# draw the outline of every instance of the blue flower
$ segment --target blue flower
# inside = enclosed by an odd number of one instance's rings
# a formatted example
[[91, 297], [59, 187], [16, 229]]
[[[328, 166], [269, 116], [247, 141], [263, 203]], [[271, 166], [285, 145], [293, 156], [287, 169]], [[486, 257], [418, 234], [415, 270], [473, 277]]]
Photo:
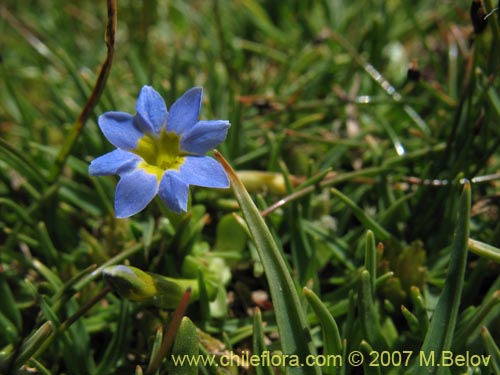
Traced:
[[115, 210], [117, 218], [126, 218], [143, 210], [157, 193], [168, 208], [177, 213], [187, 210], [189, 185], [217, 188], [228, 188], [229, 183], [226, 173], [220, 164], [212, 158], [204, 155], [223, 141], [226, 137], [230, 123], [225, 120], [198, 121], [202, 98], [202, 88], [195, 87], [183, 94], [168, 111], [165, 103], [161, 96], [151, 86], [144, 86], [141, 90], [136, 105], [136, 115], [120, 112], [106, 112], [98, 118], [99, 127], [105, 136], [117, 149], [92, 161], [89, 167], [89, 175], [96, 176], [119, 174], [120, 178], [115, 191]]

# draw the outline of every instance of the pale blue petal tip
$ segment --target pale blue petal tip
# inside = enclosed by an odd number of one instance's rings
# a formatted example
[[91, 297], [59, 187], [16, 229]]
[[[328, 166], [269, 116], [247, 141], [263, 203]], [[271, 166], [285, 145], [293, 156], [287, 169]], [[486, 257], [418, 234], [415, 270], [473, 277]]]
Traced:
[[167, 126], [167, 131], [172, 131], [180, 135], [182, 135], [197, 123], [202, 101], [202, 88], [196, 87], [189, 90], [185, 93], [177, 100], [175, 101], [170, 110]]
[[177, 213], [185, 212], [187, 211], [188, 197], [188, 184], [182, 180], [177, 172], [173, 171], [167, 171], [164, 175], [160, 183], [159, 190], [158, 194], [167, 207], [171, 210]]
[[161, 131], [162, 127], [166, 125], [168, 113], [166, 105], [159, 93], [149, 86], [144, 86], [140, 92], [136, 106], [137, 113], [146, 131], [150, 133], [157, 134]]
[[133, 172], [122, 175], [119, 182], [118, 182], [115, 194], [115, 210], [117, 218], [127, 218], [143, 210], [151, 201], [157, 193], [158, 189], [158, 185], [156, 176], [139, 169]]

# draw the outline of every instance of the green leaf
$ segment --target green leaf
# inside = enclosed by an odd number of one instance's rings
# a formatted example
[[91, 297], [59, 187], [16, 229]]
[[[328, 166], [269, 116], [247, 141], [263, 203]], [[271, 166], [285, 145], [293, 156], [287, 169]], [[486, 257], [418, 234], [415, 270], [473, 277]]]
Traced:
[[495, 262], [500, 263], [500, 249], [482, 242], [475, 240], [469, 238], [468, 243], [468, 247], [470, 251], [478, 255], [486, 258]]
[[483, 342], [487, 352], [490, 356], [490, 365], [495, 374], [500, 374], [500, 350], [495, 341], [486, 327], [483, 327], [482, 332], [482, 336]]
[[[178, 358], [197, 358], [199, 351], [198, 335], [197, 337], [196, 327], [188, 317], [183, 317], [178, 330], [172, 350], [172, 356], [176, 356]], [[198, 375], [198, 366], [185, 365], [183, 366], [175, 366], [173, 362], [169, 362], [168, 373], [174, 375]]]
[[15, 369], [19, 368], [26, 363], [27, 360], [38, 351], [41, 345], [48, 339], [51, 334], [53, 330], [54, 324], [50, 321], [48, 321], [43, 324], [27, 339], [23, 343], [19, 352], [19, 354], [15, 360]]
[[[305, 287], [303, 290], [305, 296], [312, 308], [322, 328], [323, 340], [323, 353], [325, 356], [336, 355], [342, 355], [342, 343], [338, 327], [336, 322], [332, 315], [327, 308], [315, 293], [311, 290]], [[325, 367], [323, 372], [327, 374], [336, 374], [336, 367]]]
[[500, 306], [500, 291], [496, 291], [491, 295], [485, 298], [485, 299], [479, 308], [475, 309], [474, 314], [463, 322], [459, 322], [454, 340], [454, 347], [462, 348], [470, 337], [477, 333], [484, 323], [488, 316], [496, 316], [495, 312], [497, 312], [496, 307]]
[[363, 340], [362, 340], [360, 344], [360, 348], [361, 350], [364, 354], [363, 366], [365, 375], [381, 375], [380, 366], [372, 366], [370, 365], [371, 353], [374, 351], [372, 347], [367, 341]]
[[217, 229], [216, 240], [214, 248], [216, 251], [242, 253], [246, 245], [247, 237], [245, 230], [238, 223], [236, 218], [231, 214], [227, 214], [220, 219], [217, 225]]
[[[458, 221], [451, 249], [451, 253], [450, 262], [446, 279], [441, 296], [440, 296], [435, 310], [432, 317], [429, 328], [424, 340], [421, 350], [424, 356], [428, 358], [431, 354], [435, 356], [435, 363], [440, 363], [443, 351], [450, 350], [452, 343], [461, 297], [464, 281], [469, 233], [469, 222], [471, 202], [471, 191], [470, 182], [465, 182], [463, 190], [460, 200], [458, 210]], [[447, 368], [442, 367], [427, 365], [423, 368], [416, 363], [412, 370], [414, 374], [432, 374], [443, 373]]]
[[[259, 308], [255, 308], [253, 318], [253, 354], [258, 356], [262, 355], [264, 351], [268, 350], [265, 344], [264, 339], [264, 334], [262, 324], [262, 316], [261, 312]], [[261, 365], [254, 368], [257, 375], [274, 375], [274, 372], [270, 366]]]
[[410, 288], [410, 297], [412, 301], [415, 308], [415, 315], [418, 320], [419, 324], [419, 331], [423, 338], [428, 330], [429, 322], [427, 312], [424, 301], [423, 297], [418, 287], [414, 286]]
[[382, 332], [382, 328], [379, 319], [379, 317], [373, 297], [371, 281], [371, 276], [369, 272], [365, 270], [361, 272], [360, 289], [360, 301], [359, 299], [360, 307], [361, 319], [364, 333], [366, 338], [370, 343], [374, 344], [377, 350], [386, 350], [388, 347], [387, 341]]
[[365, 268], [370, 274], [370, 282], [372, 289], [372, 293], [376, 292], [375, 291], [376, 285], [375, 286], [376, 280], [377, 258], [377, 254], [375, 240], [372, 230], [368, 230], [366, 234], [365, 243]]
[[2, 302], [0, 305], [0, 313], [2, 313], [15, 325], [16, 331], [22, 329], [22, 319], [21, 314], [17, 306], [11, 289], [7, 282], [4, 272], [0, 272], [0, 294], [2, 297]]
[[363, 225], [366, 228], [372, 230], [376, 237], [383, 241], [389, 239], [391, 236], [389, 232], [380, 225], [373, 219], [366, 214], [359, 206], [348, 197], [335, 188], [331, 188], [331, 192], [341, 200], [345, 204], [350, 208], [351, 208], [354, 214], [357, 218]]
[[0, 327], [2, 327], [2, 337], [0, 343], [1, 343], [5, 344], [4, 339], [9, 343], [13, 344], [16, 340], [19, 334], [18, 330], [14, 324], [0, 311]]
[[[215, 152], [216, 157], [226, 170], [234, 192], [254, 241], [266, 275], [274, 307], [280, 338], [281, 347], [284, 354], [297, 356], [303, 364], [307, 356], [315, 353], [309, 330], [297, 291], [296, 287], [290, 275], [288, 267], [260, 213], [243, 185], [232, 168], [219, 152]], [[312, 367], [287, 367], [287, 374], [303, 374], [320, 373], [317, 367]]]
[[403, 305], [402, 307], [401, 305], [401, 311], [412, 333], [417, 333], [419, 332], [419, 328], [420, 326], [418, 318], [412, 313]]
[[[153, 359], [158, 355], [163, 339], [163, 328], [161, 325], [157, 330], [155, 338], [151, 352], [150, 359], [148, 366], [151, 366], [152, 362]], [[159, 370], [156, 370], [156, 373], [159, 373]], [[142, 372], [142, 367], [141, 370]]]

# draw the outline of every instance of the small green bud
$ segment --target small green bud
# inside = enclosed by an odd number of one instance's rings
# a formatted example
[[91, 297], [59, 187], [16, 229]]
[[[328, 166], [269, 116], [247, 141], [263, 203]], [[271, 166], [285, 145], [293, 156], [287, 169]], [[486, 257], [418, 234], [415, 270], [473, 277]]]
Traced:
[[147, 301], [159, 294], [153, 277], [140, 269], [123, 265], [105, 267], [103, 271], [104, 280], [109, 284], [114, 291], [122, 297], [134, 301]]
[[189, 288], [192, 290], [191, 295], [190, 302], [196, 301], [199, 297], [198, 279], [178, 279], [145, 272], [135, 267], [122, 265], [106, 267], [103, 271], [103, 277], [106, 283], [110, 285], [113, 290], [123, 298], [134, 301], [145, 302], [152, 302], [162, 308], [168, 309], [177, 307], [185, 291]]

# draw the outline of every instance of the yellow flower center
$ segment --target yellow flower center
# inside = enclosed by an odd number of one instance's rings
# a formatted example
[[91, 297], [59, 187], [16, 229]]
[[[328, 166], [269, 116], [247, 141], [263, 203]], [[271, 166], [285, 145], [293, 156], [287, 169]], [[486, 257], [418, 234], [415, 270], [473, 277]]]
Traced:
[[163, 129], [157, 137], [156, 135], [146, 134], [138, 141], [137, 148], [131, 151], [145, 160], [138, 164], [138, 168], [142, 168], [148, 173], [157, 175], [156, 176], [159, 182], [167, 169], [178, 169], [185, 160], [180, 148], [180, 138], [175, 132], [168, 132]]

